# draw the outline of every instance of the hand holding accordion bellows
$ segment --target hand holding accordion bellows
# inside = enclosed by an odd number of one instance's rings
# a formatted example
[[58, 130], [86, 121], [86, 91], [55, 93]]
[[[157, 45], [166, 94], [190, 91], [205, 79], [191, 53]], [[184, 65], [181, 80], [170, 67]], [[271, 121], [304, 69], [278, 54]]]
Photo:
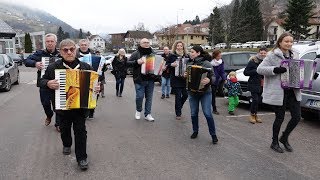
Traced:
[[140, 65], [145, 63], [145, 61], [141, 58], [137, 60], [137, 63]]
[[281, 74], [286, 72], [288, 70], [284, 67], [275, 67], [273, 70], [274, 73], [277, 74]]
[[171, 64], [172, 67], [177, 67], [179, 65], [175, 62], [174, 62], [172, 63]]
[[210, 81], [210, 79], [206, 77], [207, 78], [202, 79], [201, 83], [204, 85], [207, 85]]
[[42, 62], [36, 62], [36, 64], [35, 65], [38, 70], [42, 70], [43, 69], [43, 65]]

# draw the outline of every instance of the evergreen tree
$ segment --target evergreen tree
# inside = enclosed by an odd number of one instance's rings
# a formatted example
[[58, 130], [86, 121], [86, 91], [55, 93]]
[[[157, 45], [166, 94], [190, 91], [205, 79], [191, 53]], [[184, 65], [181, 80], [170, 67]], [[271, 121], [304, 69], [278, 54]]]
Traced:
[[81, 27], [80, 30], [78, 38], [80, 39], [83, 39], [83, 33]]
[[212, 46], [214, 45], [213, 34], [214, 23], [213, 18], [213, 13], [211, 13], [209, 17], [209, 33], [207, 37], [207, 41], [210, 43], [208, 44]]
[[219, 43], [224, 42], [224, 31], [222, 26], [223, 22], [222, 21], [220, 12], [218, 8], [216, 6], [213, 11], [213, 16], [212, 20], [213, 22], [213, 29], [212, 38], [213, 44], [215, 44]]
[[32, 47], [32, 43], [31, 38], [29, 33], [26, 33], [25, 36], [25, 47], [24, 45], [25, 49], [25, 53], [32, 53], [33, 48]]
[[246, 42], [250, 40], [251, 39], [249, 30], [250, 28], [250, 22], [248, 15], [248, 11], [249, 9], [247, 5], [247, 0], [242, 0], [241, 3], [239, 10], [238, 19], [238, 28], [236, 33], [236, 37], [235, 39], [239, 42]]
[[199, 17], [198, 14], [195, 18], [194, 23], [194, 25], [200, 24], [201, 22]]
[[65, 34], [61, 26], [59, 26], [57, 33], [57, 43], [60, 43], [64, 38]]
[[235, 0], [231, 18], [230, 27], [229, 38], [228, 38], [230, 42], [240, 42], [239, 38], [237, 37], [237, 33], [239, 30], [239, 11], [240, 5], [239, 0]]
[[248, 24], [246, 31], [246, 37], [248, 41], [257, 41], [262, 40], [263, 30], [263, 23], [262, 14], [260, 10], [260, 4], [259, 0], [247, 0], [246, 4], [246, 8], [247, 16], [246, 21]]
[[70, 36], [69, 32], [65, 32], [64, 35], [64, 39], [70, 38]]
[[89, 30], [86, 34], [87, 37], [90, 37], [92, 35]]
[[285, 21], [284, 26], [286, 30], [291, 32], [296, 40], [300, 40], [301, 37], [304, 38], [308, 37], [310, 35], [309, 33], [311, 29], [308, 27], [310, 27], [309, 20], [312, 16], [313, 14], [312, 10], [315, 8], [314, 1], [310, 0], [289, 0], [289, 5], [288, 3], [286, 12], [288, 16]]

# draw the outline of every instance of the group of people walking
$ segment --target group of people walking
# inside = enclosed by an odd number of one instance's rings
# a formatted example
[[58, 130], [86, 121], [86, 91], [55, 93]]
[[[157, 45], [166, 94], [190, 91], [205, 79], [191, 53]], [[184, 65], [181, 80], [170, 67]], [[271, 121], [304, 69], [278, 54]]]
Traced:
[[[164, 47], [164, 53], [162, 56], [165, 61], [165, 65], [162, 70], [162, 76], [161, 99], [169, 98], [170, 91], [174, 91], [175, 97], [175, 117], [178, 121], [182, 119], [182, 108], [189, 97], [190, 115], [192, 123], [192, 130], [191, 139], [197, 138], [199, 131], [199, 104], [206, 119], [213, 145], [218, 142], [213, 114], [218, 115], [220, 114], [216, 105], [216, 89], [222, 82], [228, 90], [228, 100], [229, 102], [228, 111], [230, 115], [234, 115], [235, 109], [239, 102], [238, 95], [242, 93], [235, 72], [230, 72], [227, 77], [224, 71], [224, 63], [221, 55], [221, 51], [216, 50], [210, 55], [200, 46], [196, 45], [191, 48], [190, 53], [188, 53], [184, 42], [178, 40], [173, 45], [170, 52], [168, 47]], [[284, 152], [278, 143], [281, 142], [286, 150], [290, 152], [294, 150], [288, 142], [289, 135], [297, 125], [300, 119], [301, 114], [300, 109], [301, 93], [299, 89], [282, 89], [279, 76], [287, 70], [279, 65], [282, 59], [292, 59], [297, 58], [297, 54], [292, 50], [293, 40], [293, 36], [288, 33], [284, 33], [279, 38], [274, 49], [267, 54], [267, 49], [261, 48], [256, 56], [250, 58], [247, 66], [244, 71], [245, 75], [249, 76], [248, 89], [251, 93], [252, 99], [250, 110], [250, 117], [249, 121], [253, 124], [262, 122], [257, 113], [259, 102], [262, 96], [263, 102], [273, 106], [275, 114], [275, 119], [273, 125], [273, 134], [271, 148], [275, 151], [280, 153]], [[59, 89], [59, 84], [54, 75], [54, 69], [69, 69], [94, 70], [91, 66], [79, 60], [80, 57], [93, 52], [88, 48], [88, 44], [86, 40], [80, 40], [79, 44], [80, 48], [76, 50], [76, 45], [73, 40], [67, 39], [63, 40], [59, 46], [60, 52], [56, 49], [57, 37], [53, 34], [46, 34], [45, 39], [46, 49], [37, 52], [29, 56], [26, 62], [26, 66], [38, 68], [38, 78], [37, 85], [39, 89], [41, 102], [46, 115], [45, 122], [45, 126], [49, 125], [53, 116], [53, 111], [56, 111], [56, 126], [58, 131], [61, 131], [61, 137], [63, 144], [63, 154], [67, 155], [71, 153], [72, 138], [71, 135], [71, 127], [73, 123], [75, 142], [75, 154], [80, 168], [84, 170], [88, 168], [88, 164], [86, 151], [87, 135], [85, 120], [88, 114], [87, 109], [78, 109], [61, 111], [52, 109], [50, 105], [55, 103], [54, 99], [54, 90]], [[122, 97], [127, 70], [130, 66], [133, 70], [133, 79], [135, 90], [135, 119], [140, 120], [143, 108], [143, 101], [145, 97], [144, 114], [144, 119], [151, 122], [156, 121], [152, 115], [152, 104], [154, 88], [154, 75], [141, 73], [142, 64], [145, 63], [143, 56], [151, 55], [155, 54], [150, 46], [149, 40], [143, 37], [137, 49], [128, 60], [124, 49], [120, 49], [112, 62], [112, 73], [116, 80], [116, 97]], [[206, 77], [201, 80], [201, 85], [205, 87], [205, 91], [201, 92], [196, 92], [188, 90], [186, 86], [186, 73], [180, 76], [175, 75], [175, 69], [178, 65], [177, 62], [183, 59], [188, 59], [186, 65], [194, 65], [201, 66], [210, 70]], [[40, 72], [43, 67], [41, 61], [41, 57], [53, 57], [60, 58], [46, 68], [45, 74], [41, 77]], [[284, 119], [286, 106], [288, 106], [291, 114], [291, 118], [281, 137], [279, 138], [279, 132]], [[102, 85], [93, 88], [97, 93], [104, 89]], [[98, 81], [105, 83], [104, 74]], [[94, 110], [89, 112], [89, 118], [93, 117]], [[103, 90], [100, 94], [104, 97]]]

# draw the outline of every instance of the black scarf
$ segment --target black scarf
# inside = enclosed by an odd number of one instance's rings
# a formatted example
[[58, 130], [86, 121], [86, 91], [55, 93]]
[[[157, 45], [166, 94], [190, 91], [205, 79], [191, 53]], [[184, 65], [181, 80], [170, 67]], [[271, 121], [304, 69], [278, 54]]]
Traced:
[[138, 50], [141, 54], [142, 55], [148, 55], [152, 53], [152, 51], [151, 47], [147, 48], [143, 48], [140, 46], [139, 45]]

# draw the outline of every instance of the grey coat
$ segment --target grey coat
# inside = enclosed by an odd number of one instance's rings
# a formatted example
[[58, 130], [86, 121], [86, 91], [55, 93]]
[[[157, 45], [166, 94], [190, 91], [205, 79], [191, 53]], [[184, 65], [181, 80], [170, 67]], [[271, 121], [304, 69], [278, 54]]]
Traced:
[[[279, 67], [282, 60], [285, 59], [283, 54], [281, 50], [277, 48], [272, 51], [269, 52], [266, 57], [259, 66], [258, 65], [257, 71], [259, 74], [264, 75], [263, 93], [262, 95], [263, 99], [263, 103], [269, 104], [272, 105], [283, 106], [284, 91], [282, 87], [281, 88], [280, 74], [275, 74], [273, 71], [275, 67]], [[295, 96], [297, 101], [301, 101], [301, 93], [300, 89], [294, 89]], [[299, 58], [297, 53], [293, 51], [293, 59], [297, 59]]]

